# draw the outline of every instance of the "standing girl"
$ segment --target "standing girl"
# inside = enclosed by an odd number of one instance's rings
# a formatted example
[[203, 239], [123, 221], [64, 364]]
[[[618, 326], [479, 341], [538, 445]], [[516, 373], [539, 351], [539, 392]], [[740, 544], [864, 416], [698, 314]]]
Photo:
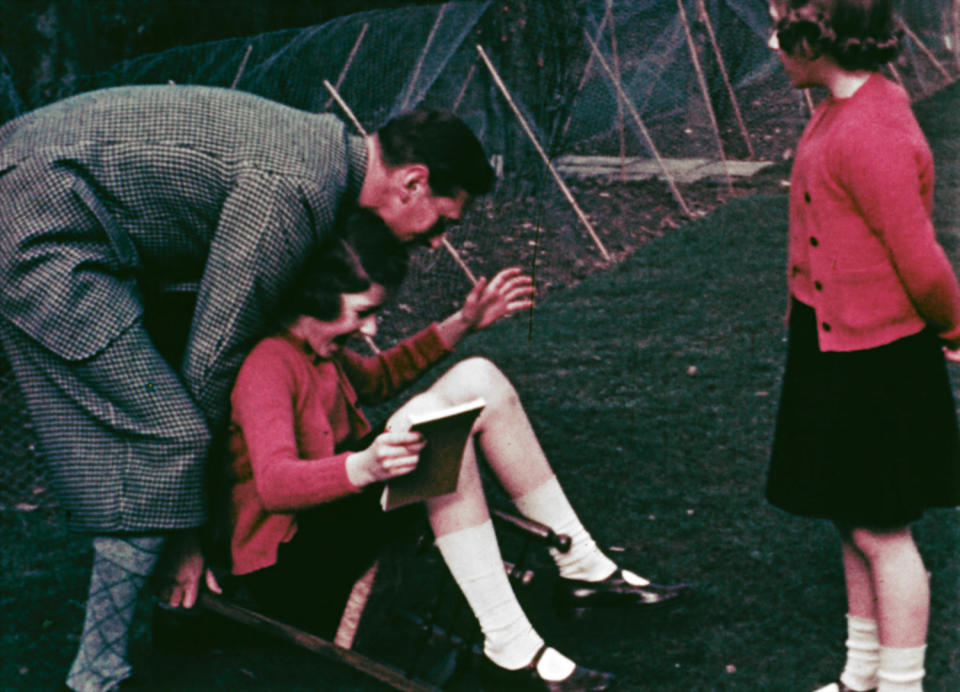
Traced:
[[789, 309], [789, 347], [769, 472], [767, 498], [778, 507], [800, 515], [832, 519], [840, 531], [848, 604], [847, 659], [839, 679], [822, 690], [922, 691], [930, 596], [928, 576], [909, 527], [927, 508], [960, 505], [960, 462], [956, 414], [942, 349], [952, 358], [960, 344], [960, 291], [951, 265], [937, 242], [931, 220], [934, 168], [930, 149], [912, 113], [906, 92], [880, 75], [879, 69], [896, 55], [898, 44], [890, 0], [774, 0], [769, 7], [777, 27], [770, 40], [795, 88], [825, 87], [830, 93], [816, 109], [799, 143], [791, 180], [788, 265]]

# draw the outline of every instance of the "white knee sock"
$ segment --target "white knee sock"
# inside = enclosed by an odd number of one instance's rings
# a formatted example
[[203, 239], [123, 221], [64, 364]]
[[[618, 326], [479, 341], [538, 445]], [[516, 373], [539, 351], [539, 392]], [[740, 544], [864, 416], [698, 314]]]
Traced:
[[530, 623], [515, 596], [504, 568], [492, 523], [490, 519], [481, 524], [444, 535], [436, 539], [436, 544], [453, 576], [478, 620], [485, 639], [484, 652], [493, 662], [505, 668], [516, 669], [528, 664], [544, 643]]
[[922, 692], [922, 682], [925, 674], [924, 665], [924, 659], [926, 646], [904, 648], [880, 647], [878, 676], [879, 680], [878, 692]]
[[847, 626], [848, 634], [846, 642], [847, 655], [844, 669], [839, 680], [852, 690], [863, 691], [876, 689], [878, 684], [877, 672], [879, 667], [879, 654], [880, 648], [877, 624], [875, 620], [847, 614]]
[[571, 549], [565, 554], [551, 547], [550, 552], [563, 578], [591, 581], [599, 581], [608, 577], [615, 572], [618, 566], [601, 551], [581, 522], [561, 487], [557, 478], [553, 477], [541, 485], [521, 496], [512, 499], [520, 513], [551, 528], [554, 532], [568, 535], [571, 539]]

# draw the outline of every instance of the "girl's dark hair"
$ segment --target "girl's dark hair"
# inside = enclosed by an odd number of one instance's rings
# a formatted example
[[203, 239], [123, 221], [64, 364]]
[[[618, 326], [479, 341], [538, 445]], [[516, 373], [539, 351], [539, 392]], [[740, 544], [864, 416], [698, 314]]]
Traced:
[[892, 0], [787, 0], [776, 3], [782, 9], [781, 17], [776, 26], [778, 42], [782, 50], [789, 55], [813, 59], [825, 55], [831, 58], [842, 68], [848, 70], [876, 70], [897, 56], [902, 32], [896, 27], [893, 14]]
[[346, 213], [338, 225], [338, 232], [328, 241], [316, 247], [309, 255], [296, 279], [279, 306], [278, 320], [281, 325], [288, 325], [301, 315], [307, 315], [323, 321], [335, 320], [341, 314], [341, 294], [365, 292], [373, 284], [378, 284], [390, 291], [397, 289], [405, 277], [408, 263], [408, 251], [379, 217], [371, 212], [357, 209]]
[[454, 197], [462, 190], [473, 196], [487, 193], [492, 187], [495, 175], [476, 136], [460, 118], [448, 112], [418, 108], [395, 117], [378, 130], [377, 135], [384, 163], [392, 167], [414, 163], [425, 164], [429, 172], [428, 182], [433, 193], [439, 196]]

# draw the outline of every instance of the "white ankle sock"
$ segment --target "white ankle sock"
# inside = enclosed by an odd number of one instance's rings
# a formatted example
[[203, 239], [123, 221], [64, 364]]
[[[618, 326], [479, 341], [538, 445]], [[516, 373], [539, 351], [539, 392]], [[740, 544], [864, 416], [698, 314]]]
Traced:
[[526, 517], [546, 525], [558, 534], [562, 533], [571, 537], [571, 548], [566, 554], [550, 547], [550, 552], [563, 578], [591, 581], [599, 581], [608, 577], [616, 571], [617, 565], [603, 553], [582, 524], [561, 487], [557, 478], [553, 477], [541, 485], [521, 496], [513, 498], [514, 505]]
[[922, 692], [922, 682], [925, 674], [924, 660], [926, 645], [916, 647], [904, 648], [880, 647], [878, 679], [879, 679], [878, 692]]
[[545, 651], [537, 665], [537, 671], [542, 679], [550, 681], [557, 681], [564, 680], [572, 674], [576, 666], [574, 662], [556, 650], [551, 647]]
[[847, 614], [847, 626], [848, 634], [846, 642], [847, 655], [844, 669], [839, 680], [854, 691], [876, 690], [878, 683], [877, 673], [880, 660], [879, 654], [880, 648], [877, 624], [875, 620]]
[[492, 523], [490, 519], [481, 524], [438, 537], [435, 542], [450, 571], [478, 620], [485, 639], [484, 650], [489, 659], [503, 668], [517, 669], [529, 664], [544, 643], [527, 618], [515, 596], [504, 568]]

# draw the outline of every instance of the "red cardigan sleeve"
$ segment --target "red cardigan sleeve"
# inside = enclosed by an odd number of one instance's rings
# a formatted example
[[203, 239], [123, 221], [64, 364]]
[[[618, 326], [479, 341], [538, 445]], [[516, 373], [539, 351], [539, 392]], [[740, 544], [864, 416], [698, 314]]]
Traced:
[[[310, 375], [311, 362], [292, 345], [279, 339], [271, 339], [261, 343], [249, 356], [240, 371], [232, 394], [233, 422], [242, 433], [257, 494], [265, 509], [272, 512], [287, 512], [306, 509], [357, 491], [347, 476], [345, 462], [348, 453], [335, 454], [335, 432], [329, 419], [321, 415], [314, 415], [309, 423], [312, 427], [311, 437], [322, 440], [320, 452], [309, 459], [300, 458], [297, 440], [297, 411], [298, 399]], [[317, 378], [313, 381], [332, 390], [338, 386], [335, 378]], [[333, 396], [328, 392], [320, 392], [320, 396]]]
[[350, 351], [345, 351], [341, 360], [344, 369], [360, 400], [365, 403], [374, 404], [387, 400], [415, 381], [425, 370], [453, 350], [441, 338], [436, 324], [432, 324], [417, 334], [374, 356], [365, 357]]
[[942, 338], [952, 339], [960, 335], [960, 290], [951, 264], [936, 239], [931, 217], [934, 172], [932, 158], [921, 133], [876, 124], [871, 128], [864, 127], [839, 139], [840, 144], [832, 153], [832, 163], [839, 171], [839, 179], [846, 188], [869, 226], [889, 251], [892, 262], [904, 288], [925, 321], [937, 330]]

